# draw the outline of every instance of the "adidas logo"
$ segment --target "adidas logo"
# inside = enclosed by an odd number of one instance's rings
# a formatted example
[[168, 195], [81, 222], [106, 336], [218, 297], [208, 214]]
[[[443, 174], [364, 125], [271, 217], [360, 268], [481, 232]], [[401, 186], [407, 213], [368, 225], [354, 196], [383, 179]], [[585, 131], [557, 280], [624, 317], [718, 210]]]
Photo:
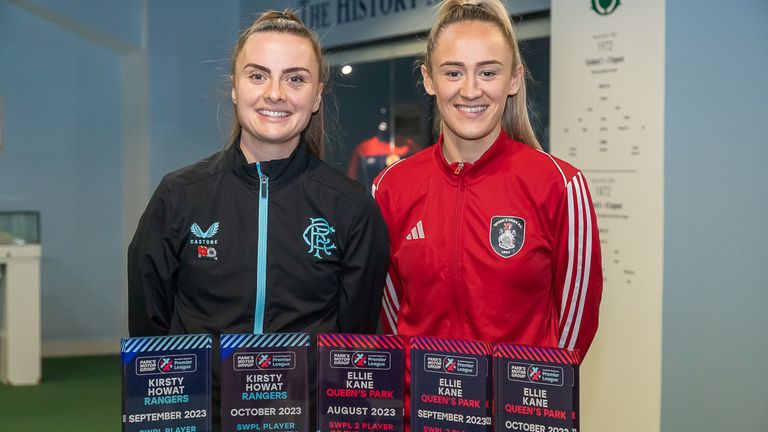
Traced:
[[406, 240], [410, 240], [425, 239], [425, 234], [423, 228], [422, 222], [423, 221], [419, 220], [416, 225], [412, 228], [410, 233], [406, 236]]

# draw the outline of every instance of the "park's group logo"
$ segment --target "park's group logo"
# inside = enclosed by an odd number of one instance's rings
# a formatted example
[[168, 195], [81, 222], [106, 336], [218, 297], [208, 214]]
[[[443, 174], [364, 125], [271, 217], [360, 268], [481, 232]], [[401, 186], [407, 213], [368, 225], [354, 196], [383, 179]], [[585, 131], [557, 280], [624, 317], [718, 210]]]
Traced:
[[330, 354], [331, 366], [333, 368], [367, 369], [384, 370], [390, 369], [391, 365], [391, 357], [389, 352], [364, 351], [332, 350]]
[[551, 366], [538, 364], [526, 364], [509, 362], [507, 369], [508, 374], [507, 378], [512, 381], [515, 381], [549, 385], [560, 386], [564, 385], [564, 375], [563, 368], [555, 366]]
[[478, 372], [478, 360], [473, 358], [447, 355], [429, 354], [425, 354], [424, 365], [426, 371], [431, 372], [451, 374], [456, 375], [473, 376], [477, 376]]
[[236, 353], [233, 358], [233, 369], [238, 371], [243, 370], [275, 370], [294, 369], [296, 362], [294, 352], [273, 352], [255, 353], [251, 352], [249, 353]]
[[197, 357], [193, 354], [187, 355], [154, 356], [150, 357], [139, 357], [136, 361], [136, 375], [142, 375], [173, 374], [195, 372], [197, 368]]

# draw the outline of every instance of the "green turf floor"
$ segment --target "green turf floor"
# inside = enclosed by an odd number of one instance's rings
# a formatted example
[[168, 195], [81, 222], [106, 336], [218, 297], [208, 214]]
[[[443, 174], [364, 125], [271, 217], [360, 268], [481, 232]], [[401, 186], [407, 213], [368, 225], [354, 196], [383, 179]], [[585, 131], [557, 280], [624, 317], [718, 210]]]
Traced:
[[99, 432], [120, 431], [121, 396], [120, 365], [119, 356], [83, 357], [44, 359], [42, 365], [42, 381], [40, 385], [12, 387], [0, 384], [0, 432], [26, 432], [30, 431], [63, 432], [75, 431], [82, 432]]

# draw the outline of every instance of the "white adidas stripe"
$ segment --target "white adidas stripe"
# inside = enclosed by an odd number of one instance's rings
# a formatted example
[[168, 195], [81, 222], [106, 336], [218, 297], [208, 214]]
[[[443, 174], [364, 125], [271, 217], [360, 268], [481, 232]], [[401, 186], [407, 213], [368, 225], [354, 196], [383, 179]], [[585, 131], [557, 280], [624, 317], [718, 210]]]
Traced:
[[419, 220], [415, 226], [411, 229], [410, 233], [406, 235], [406, 240], [410, 240], [425, 239], [426, 237], [424, 232], [422, 220]]
[[387, 273], [386, 280], [386, 287], [389, 294], [395, 310], [397, 312], [399, 312], [400, 307], [394, 285], [389, 273]]
[[[570, 332], [574, 316], [575, 308], [579, 297], [582, 279], [583, 260], [583, 241], [584, 239], [583, 224], [582, 201], [580, 187], [574, 186], [576, 197], [577, 230], [576, 267], [576, 273], [574, 281], [574, 288], [571, 294], [571, 298], [569, 301], [569, 310], [567, 319], [559, 343], [559, 348], [564, 348]], [[572, 179], [572, 183], [577, 179]]]
[[393, 313], [387, 301], [387, 296], [385, 295], [382, 299], [382, 307], [385, 313], [386, 318], [389, 325], [392, 330], [393, 334], [397, 334], [396, 317]]
[[[558, 345], [562, 348], [566, 346], [566, 340], [569, 349], [573, 350], [577, 340], [580, 328], [589, 280], [592, 249], [592, 228], [591, 211], [587, 197], [585, 181], [580, 171], [568, 182], [561, 167], [551, 155], [542, 151], [553, 163], [561, 175], [567, 189], [568, 209], [568, 263], [561, 301], [560, 319], [562, 323], [564, 313], [568, 308], [568, 316]], [[576, 272], [575, 277], [572, 281], [575, 253], [576, 255]], [[576, 227], [578, 231], [577, 245], [574, 245]], [[578, 223], [574, 219], [574, 210], [578, 215]], [[578, 309], [576, 315], [574, 321], [574, 312]], [[574, 189], [576, 197], [574, 206]], [[573, 281], [573, 290], [571, 293], [571, 285]]]
[[[589, 279], [592, 249], [592, 225], [591, 214], [584, 180], [580, 172], [567, 184], [569, 220], [568, 246], [569, 260], [561, 307], [561, 322], [564, 311], [568, 309], [567, 318], [558, 345], [562, 348], [574, 349], [579, 333]], [[576, 257], [576, 269], [572, 292], [570, 292], [574, 253]], [[576, 237], [576, 245], [573, 244], [576, 228], [578, 231]], [[574, 210], [578, 217], [574, 222]], [[575, 204], [573, 197], [572, 191], [575, 191]]]
[[570, 291], [573, 268], [574, 246], [574, 223], [573, 200], [573, 190], [572, 185], [570, 182], [567, 186], [567, 197], [568, 219], [568, 262], [566, 275], [561, 302], [561, 308], [559, 321], [562, 322], [564, 313], [567, 307], [567, 302]]
[[566, 178], [565, 175], [559, 165], [552, 156], [548, 153], [543, 151], [544, 150], [539, 150], [539, 151], [547, 156], [553, 163], [557, 168], [563, 179], [565, 185], [569, 184]]
[[397, 334], [397, 324], [399, 311], [400, 307], [393, 281], [388, 271], [385, 282], [385, 289], [382, 298], [382, 309], [384, 312], [387, 322], [392, 330], [393, 334]]
[[380, 174], [378, 180], [380, 180], [376, 183], [372, 184], [371, 188], [371, 192], [373, 197], [376, 198], [376, 191], [378, 190], [379, 186], [379, 185], [386, 175], [390, 169], [394, 168], [393, 167], [406, 159], [405, 158], [397, 161], [388, 167]]
[[586, 225], [586, 236], [584, 272], [581, 294], [578, 305], [578, 310], [575, 323], [573, 329], [569, 346], [570, 351], [574, 349], [579, 332], [581, 323], [587, 291], [589, 284], [589, 277], [591, 264], [592, 244], [592, 224], [585, 182], [580, 171], [578, 174], [578, 182], [582, 192], [581, 195], [584, 206]]

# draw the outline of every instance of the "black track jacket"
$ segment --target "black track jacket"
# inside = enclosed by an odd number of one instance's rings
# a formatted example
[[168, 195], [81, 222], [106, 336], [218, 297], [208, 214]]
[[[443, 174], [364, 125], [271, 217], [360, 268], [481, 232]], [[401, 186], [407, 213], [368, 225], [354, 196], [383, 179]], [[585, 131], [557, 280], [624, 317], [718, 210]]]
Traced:
[[375, 203], [365, 188], [306, 152], [303, 141], [288, 159], [247, 164], [238, 143], [198, 163], [166, 175], [152, 197], [141, 219], [128, 251], [129, 329], [131, 336], [146, 336], [193, 333], [220, 333], [328, 332], [375, 333], [389, 256], [387, 229]]
[[[141, 219], [128, 251], [129, 305], [129, 330], [132, 337], [192, 333], [310, 332], [374, 332], [388, 263], [388, 233], [376, 205], [363, 187], [307, 153], [302, 142], [288, 159], [248, 164], [237, 144], [198, 163], [167, 175], [161, 181]], [[264, 287], [259, 287], [259, 265], [263, 270]], [[259, 257], [259, 240], [265, 240]], [[259, 239], [260, 229], [267, 235]], [[263, 298], [256, 294], [263, 289]]]

